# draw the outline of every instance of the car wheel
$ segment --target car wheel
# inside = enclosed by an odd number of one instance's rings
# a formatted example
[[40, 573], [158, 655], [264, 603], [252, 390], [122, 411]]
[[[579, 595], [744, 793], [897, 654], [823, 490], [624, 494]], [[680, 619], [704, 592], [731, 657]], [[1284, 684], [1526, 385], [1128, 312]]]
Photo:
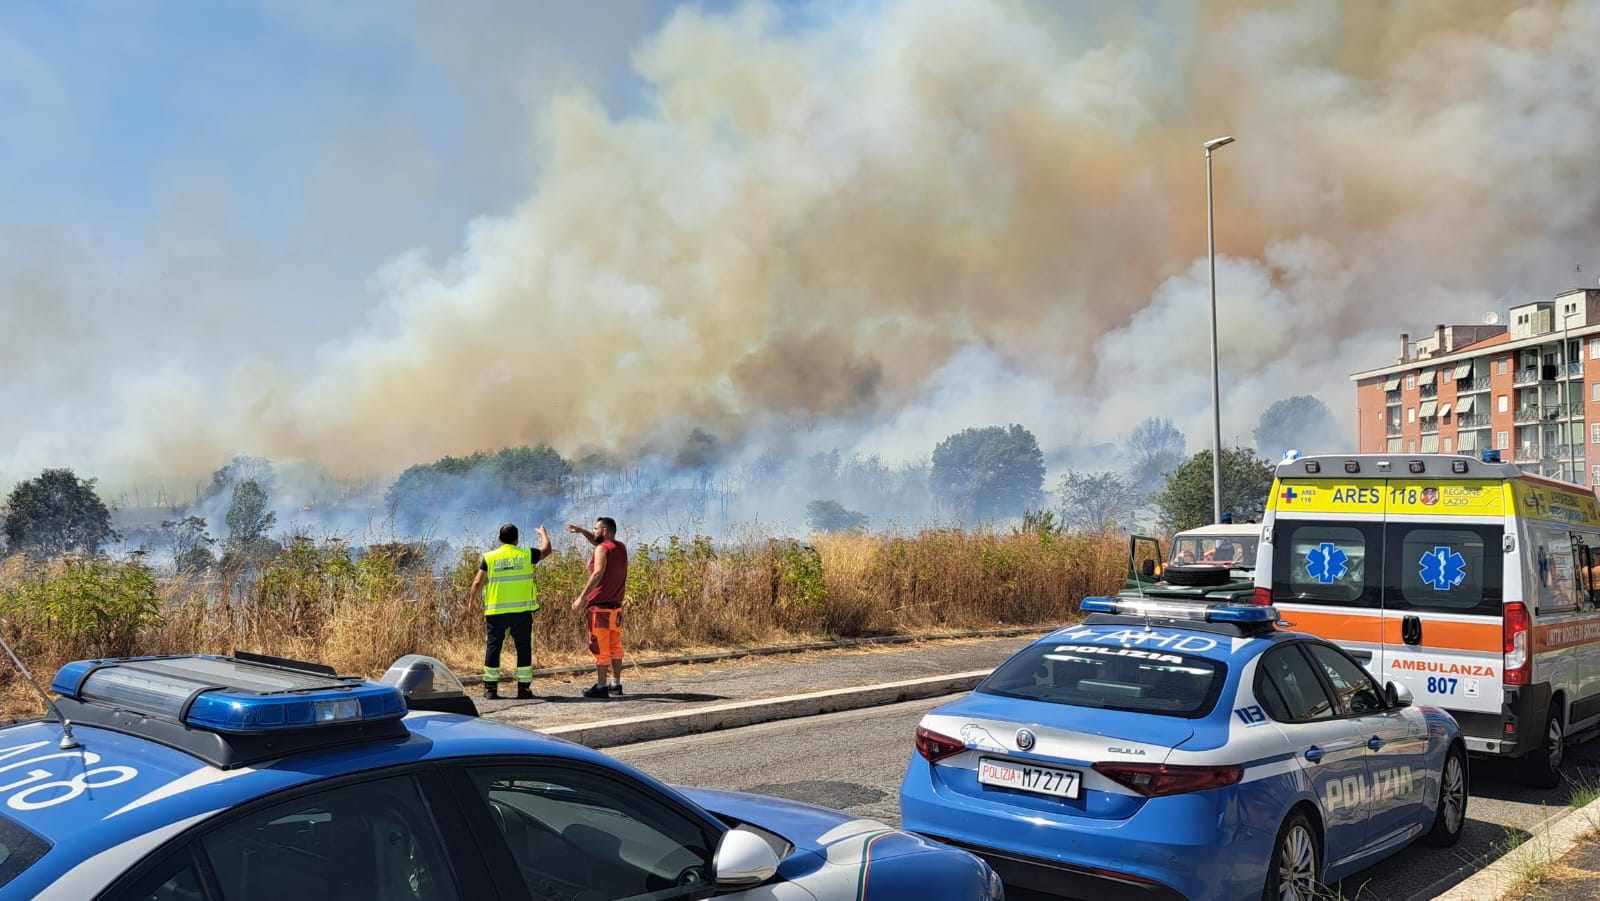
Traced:
[[1560, 783], [1560, 768], [1564, 758], [1565, 733], [1560, 711], [1554, 703], [1548, 712], [1544, 740], [1538, 748], [1528, 754], [1519, 763], [1519, 780], [1530, 786], [1541, 788], [1553, 788]]
[[1276, 838], [1263, 894], [1263, 901], [1310, 901], [1321, 896], [1320, 869], [1320, 848], [1315, 828], [1304, 813], [1295, 812], [1286, 819]]
[[1427, 844], [1437, 847], [1445, 847], [1453, 845], [1459, 840], [1464, 826], [1469, 795], [1467, 780], [1466, 756], [1458, 744], [1449, 748], [1440, 776], [1438, 805], [1433, 826], [1423, 839]]

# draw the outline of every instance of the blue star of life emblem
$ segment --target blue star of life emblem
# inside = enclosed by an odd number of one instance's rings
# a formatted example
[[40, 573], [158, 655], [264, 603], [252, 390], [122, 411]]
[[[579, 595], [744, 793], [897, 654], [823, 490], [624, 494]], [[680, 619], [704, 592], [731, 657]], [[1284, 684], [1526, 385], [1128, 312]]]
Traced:
[[1419, 562], [1420, 566], [1419, 575], [1422, 582], [1429, 585], [1436, 591], [1447, 591], [1459, 586], [1465, 579], [1467, 574], [1466, 562], [1462, 554], [1447, 546], [1437, 546], [1423, 553]]
[[1347, 570], [1348, 554], [1331, 542], [1324, 542], [1308, 550], [1305, 565], [1308, 576], [1322, 584], [1331, 584], [1344, 576]]

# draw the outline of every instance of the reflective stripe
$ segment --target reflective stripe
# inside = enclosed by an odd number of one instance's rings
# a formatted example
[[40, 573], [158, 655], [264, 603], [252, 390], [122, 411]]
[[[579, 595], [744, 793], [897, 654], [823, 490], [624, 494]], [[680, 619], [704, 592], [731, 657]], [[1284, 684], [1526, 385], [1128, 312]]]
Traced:
[[483, 672], [483, 681], [488, 682], [496, 682], [500, 680], [500, 672], [499, 668], [492, 668], [486, 667]]
[[535, 575], [531, 572], [526, 574], [503, 576], [494, 576], [487, 579], [488, 583], [495, 584], [519, 581], [533, 581]]
[[532, 681], [532, 667], [518, 667], [516, 670], [516, 681], [525, 683]]

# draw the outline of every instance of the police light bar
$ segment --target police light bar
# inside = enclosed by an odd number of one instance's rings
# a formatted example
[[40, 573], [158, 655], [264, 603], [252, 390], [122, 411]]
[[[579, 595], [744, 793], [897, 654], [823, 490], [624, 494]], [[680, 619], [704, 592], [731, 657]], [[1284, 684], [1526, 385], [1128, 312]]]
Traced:
[[1279, 614], [1273, 606], [1247, 605], [1208, 605], [1163, 603], [1131, 598], [1090, 597], [1081, 601], [1080, 608], [1084, 613], [1094, 613], [1167, 619], [1176, 619], [1245, 625], [1275, 624], [1279, 619]]
[[189, 728], [236, 735], [275, 733], [399, 719], [406, 713], [404, 698], [396, 688], [309, 670], [219, 656], [194, 655], [77, 661], [60, 668], [50, 688], [62, 697], [88, 705], [164, 719]]

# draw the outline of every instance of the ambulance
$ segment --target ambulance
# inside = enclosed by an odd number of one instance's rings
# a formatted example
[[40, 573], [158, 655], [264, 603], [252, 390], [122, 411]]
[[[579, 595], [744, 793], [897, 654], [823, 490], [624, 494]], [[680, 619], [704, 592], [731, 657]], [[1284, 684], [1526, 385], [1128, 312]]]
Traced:
[[1519, 777], [1531, 785], [1556, 785], [1565, 744], [1600, 725], [1600, 587], [1594, 583], [1600, 559], [1600, 504], [1591, 491], [1524, 471], [1488, 452], [1489, 461], [1454, 455], [1309, 456], [1279, 463], [1265, 514], [1255, 582], [1255, 601], [1277, 607], [1287, 627], [1341, 644], [1380, 679], [1406, 685], [1420, 704], [1442, 707], [1457, 718], [1471, 752], [1516, 759]]

